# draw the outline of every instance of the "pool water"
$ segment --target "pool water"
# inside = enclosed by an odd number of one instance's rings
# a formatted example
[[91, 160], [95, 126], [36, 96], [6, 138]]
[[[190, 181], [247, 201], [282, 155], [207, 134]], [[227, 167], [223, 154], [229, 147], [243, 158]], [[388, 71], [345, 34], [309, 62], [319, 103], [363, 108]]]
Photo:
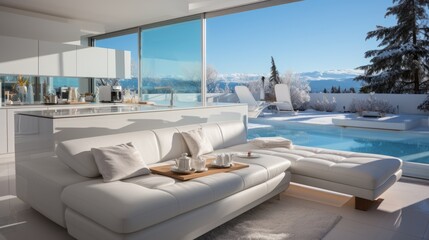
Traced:
[[248, 138], [276, 136], [281, 136], [292, 140], [295, 145], [299, 145], [357, 152], [381, 154], [393, 156], [400, 158], [404, 161], [418, 163], [429, 164], [429, 134], [379, 130], [352, 128], [343, 128], [334, 126], [318, 125], [312, 125], [286, 122], [270, 121], [267, 120], [263, 122], [253, 123], [249, 122]]

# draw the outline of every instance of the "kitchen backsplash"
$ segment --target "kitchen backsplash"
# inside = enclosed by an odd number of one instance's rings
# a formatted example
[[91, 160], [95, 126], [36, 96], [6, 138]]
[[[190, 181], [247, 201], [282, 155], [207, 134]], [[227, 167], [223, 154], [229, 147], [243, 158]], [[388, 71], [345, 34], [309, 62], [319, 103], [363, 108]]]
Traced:
[[[32, 76], [10, 75], [0, 76], [2, 101], [3, 105], [8, 104], [39, 104], [43, 102], [43, 97], [50, 94], [57, 94], [60, 87], [73, 87], [78, 89], [79, 93], [85, 94], [85, 91], [80, 92], [79, 89], [88, 89], [89, 80], [83, 81], [79, 78], [51, 77], [36, 77]], [[79, 86], [82, 84], [88, 84], [87, 86]]]

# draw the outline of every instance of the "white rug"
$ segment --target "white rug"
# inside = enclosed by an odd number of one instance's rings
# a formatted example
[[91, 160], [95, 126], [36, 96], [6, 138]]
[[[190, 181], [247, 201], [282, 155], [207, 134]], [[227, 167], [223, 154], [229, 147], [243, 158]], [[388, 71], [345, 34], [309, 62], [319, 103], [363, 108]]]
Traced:
[[280, 240], [286, 239], [307, 240], [322, 239], [338, 222], [342, 218], [340, 216], [318, 210], [288, 205], [287, 201], [270, 200], [230, 221], [218, 227], [198, 238], [200, 240], [243, 239]]

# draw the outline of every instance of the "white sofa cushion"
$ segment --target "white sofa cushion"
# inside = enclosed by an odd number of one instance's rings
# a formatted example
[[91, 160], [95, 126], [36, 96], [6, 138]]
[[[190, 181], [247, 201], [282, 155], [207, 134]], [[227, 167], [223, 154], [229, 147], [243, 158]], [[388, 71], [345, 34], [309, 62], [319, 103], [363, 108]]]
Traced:
[[184, 132], [181, 132], [182, 135], [184, 139], [193, 158], [196, 158], [201, 155], [213, 152], [213, 147], [210, 142], [202, 128], [197, 129]]
[[60, 197], [63, 189], [69, 185], [90, 180], [90, 179], [79, 175], [62, 162], [55, 157], [45, 157], [39, 158], [34, 158], [29, 161], [20, 161], [16, 162], [16, 186], [17, 196], [22, 200], [44, 215], [63, 227], [67, 227], [64, 219], [64, 214], [66, 207], [60, 200]]
[[[100, 180], [90, 181], [69, 186], [63, 191], [62, 200], [68, 207], [116, 233], [130, 233], [162, 222], [176, 216], [225, 198], [241, 191], [262, 183], [281, 175], [288, 169], [290, 162], [279, 157], [273, 157], [271, 161], [261, 164], [250, 163], [250, 167], [230, 172], [211, 175], [184, 182], [172, 180], [165, 177], [153, 175], [142, 176], [121, 181], [104, 183]], [[275, 171], [279, 174], [274, 175]]]
[[127, 143], [114, 146], [97, 148], [92, 148], [91, 151], [95, 159], [96, 164], [105, 182], [110, 182], [133, 177], [141, 175], [145, 175], [150, 173], [150, 171], [143, 159], [139, 151], [134, 147], [132, 143]]
[[260, 138], [255, 138], [249, 141], [249, 142], [253, 144], [257, 147], [264, 148], [268, 148], [283, 147], [291, 149], [293, 148], [293, 144], [291, 140], [281, 137], [258, 137]]
[[125, 142], [132, 142], [137, 150], [139, 150], [147, 164], [158, 162], [160, 158], [158, 143], [156, 136], [152, 131], [141, 131], [139, 132], [134, 132], [119, 134], [108, 136], [101, 136], [64, 141], [58, 144], [56, 149], [56, 153], [59, 159], [82, 176], [87, 177], [96, 177], [100, 176], [100, 173], [94, 159], [93, 155], [90, 150], [92, 148], [103, 147], [121, 144]]
[[147, 174], [149, 175], [144, 175], [136, 177], [123, 180], [125, 182], [133, 183], [141, 186], [144, 187], [153, 189], [156, 188], [163, 186], [175, 184], [177, 180], [176, 180], [172, 178], [160, 175], [154, 174]]
[[202, 127], [206, 136], [209, 140], [214, 149], [219, 149], [223, 147], [224, 142], [222, 133], [220, 128], [218, 124], [204, 124], [206, 125], [202, 125]]
[[188, 149], [186, 143], [183, 138], [179, 131], [175, 128], [168, 128], [164, 129], [157, 129], [153, 131], [156, 136], [158, 142], [160, 155], [160, 161], [167, 161], [179, 157], [183, 153], [188, 152]]
[[164, 191], [143, 187], [136, 184], [120, 181], [106, 183], [99, 179], [68, 186], [63, 192], [61, 196], [62, 201], [70, 208], [103, 226], [115, 232], [122, 233], [130, 233], [166, 220], [178, 214], [180, 208], [175, 197], [169, 193]]
[[[163, 129], [158, 129], [151, 131], [142, 131], [117, 134], [70, 140], [59, 143], [56, 149], [57, 156], [67, 165], [83, 177], [96, 177], [100, 176], [98, 169], [90, 149], [93, 148], [117, 145], [126, 142], [133, 142], [134, 146], [140, 151], [146, 163], [150, 164], [162, 161], [167, 161], [179, 157], [183, 152], [188, 152], [188, 148], [185, 141], [177, 128], [167, 128]], [[199, 127], [203, 128], [214, 149], [217, 149], [240, 144], [246, 143], [247, 134], [245, 126], [242, 121], [236, 121], [232, 122], [212, 123], [200, 125], [192, 125], [180, 127], [180, 129], [195, 129]]]
[[[62, 200], [68, 207], [80, 213], [112, 231], [119, 233], [130, 233], [156, 224], [181, 214], [211, 203], [242, 190], [244, 186], [241, 178], [237, 175], [224, 173], [227, 177], [218, 174], [208, 177], [217, 180], [212, 182], [214, 186], [207, 182], [203, 183], [197, 181], [177, 182], [174, 184], [163, 185], [152, 189], [128, 182], [117, 181], [113, 182], [105, 183], [100, 180], [90, 181], [69, 186], [62, 192]], [[216, 189], [216, 193], [220, 195], [215, 195], [214, 189]], [[223, 188], [215, 185], [223, 185]]]
[[247, 130], [245, 126], [242, 122], [238, 121], [233, 121], [235, 122], [229, 122], [219, 123], [218, 125], [221, 130], [222, 135], [223, 139], [223, 144], [222, 148], [225, 148], [240, 144], [243, 144], [247, 142]]

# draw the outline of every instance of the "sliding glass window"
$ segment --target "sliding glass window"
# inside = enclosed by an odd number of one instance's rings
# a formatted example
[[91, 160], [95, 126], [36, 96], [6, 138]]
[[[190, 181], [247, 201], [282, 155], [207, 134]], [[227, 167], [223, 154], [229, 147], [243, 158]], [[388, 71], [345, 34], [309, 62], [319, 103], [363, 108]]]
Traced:
[[[145, 101], [152, 101], [158, 104], [164, 104], [169, 105], [172, 95], [175, 106], [191, 106], [201, 101], [202, 63], [202, 41], [201, 18], [197, 19], [141, 29], [141, 75], [142, 79], [141, 94], [141, 99]], [[174, 92], [173, 96], [170, 91]]]

